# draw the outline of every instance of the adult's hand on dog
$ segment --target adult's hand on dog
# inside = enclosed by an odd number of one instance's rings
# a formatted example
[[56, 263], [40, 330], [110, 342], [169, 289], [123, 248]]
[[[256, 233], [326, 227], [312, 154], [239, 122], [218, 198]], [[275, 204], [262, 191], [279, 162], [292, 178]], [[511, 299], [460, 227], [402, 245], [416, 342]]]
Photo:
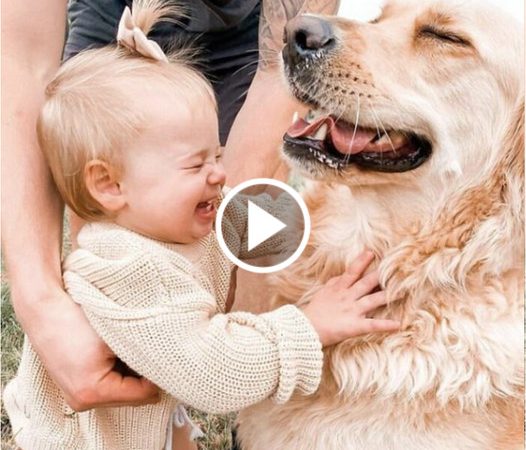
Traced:
[[398, 330], [401, 322], [385, 319], [373, 319], [366, 317], [375, 309], [387, 303], [384, 291], [370, 293], [377, 288], [379, 283], [378, 272], [374, 271], [364, 276], [364, 273], [374, 259], [374, 255], [367, 250], [357, 258], [342, 275], [332, 278], [319, 290], [310, 303], [303, 308], [303, 312], [311, 322], [318, 334], [323, 346], [334, 345], [346, 339], [364, 334], [375, 332], [386, 332]]
[[93, 330], [79, 306], [73, 302], [65, 292], [57, 290], [53, 298], [40, 305], [38, 326], [31, 331], [31, 343], [53, 380], [61, 389], [68, 405], [75, 411], [84, 411], [95, 407], [134, 406], [158, 402], [159, 398], [159, 389], [152, 383], [144, 378], [130, 375], [116, 369], [117, 357]]
[[259, 26], [259, 49], [260, 55], [259, 68], [265, 70], [277, 66], [279, 59], [279, 55], [283, 47], [283, 34], [286, 23], [297, 15], [302, 13], [335, 14], [339, 6], [340, 0], [263, 0]]

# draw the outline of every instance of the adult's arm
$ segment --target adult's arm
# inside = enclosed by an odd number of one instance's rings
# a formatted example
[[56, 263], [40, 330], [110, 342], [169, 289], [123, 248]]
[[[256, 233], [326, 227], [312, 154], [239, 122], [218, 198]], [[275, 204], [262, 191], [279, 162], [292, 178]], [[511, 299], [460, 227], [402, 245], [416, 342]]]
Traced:
[[63, 290], [60, 261], [63, 205], [56, 190], [36, 138], [36, 119], [43, 100], [45, 87], [59, 66], [64, 42], [67, 0], [51, 0], [36, 2], [28, 0], [16, 0], [2, 3], [2, 186], [2, 240], [11, 289], [11, 296], [16, 315], [31, 343], [51, 375], [63, 392], [68, 403], [78, 411], [101, 405], [138, 404], [155, 401], [158, 395], [156, 387], [144, 379], [125, 377], [114, 371], [115, 356], [89, 325], [81, 310]]
[[295, 110], [301, 115], [306, 112], [306, 107], [294, 99], [288, 91], [281, 68], [280, 55], [284, 27], [287, 21], [302, 12], [324, 13], [329, 14], [335, 13], [339, 4], [339, 0], [263, 0], [259, 26], [259, 42], [260, 58], [258, 68], [244, 104], [234, 122], [227, 141], [224, 162], [229, 185], [234, 186], [245, 180], [256, 177], [265, 177], [283, 179], [287, 178], [287, 171], [280, 157], [280, 151], [283, 136], [290, 124]]

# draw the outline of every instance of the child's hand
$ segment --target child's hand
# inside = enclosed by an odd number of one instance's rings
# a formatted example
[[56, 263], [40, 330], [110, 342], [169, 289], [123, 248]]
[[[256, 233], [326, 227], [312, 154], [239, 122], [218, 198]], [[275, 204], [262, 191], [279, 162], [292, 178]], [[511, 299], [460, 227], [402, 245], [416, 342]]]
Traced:
[[361, 277], [374, 258], [374, 255], [368, 250], [359, 256], [342, 275], [330, 279], [314, 297], [312, 301], [303, 308], [303, 312], [311, 322], [318, 334], [323, 346], [333, 345], [351, 337], [374, 332], [396, 331], [400, 326], [400, 322], [392, 320], [371, 319], [366, 316], [378, 307], [386, 304], [385, 292], [381, 291], [370, 294], [371, 291], [377, 287], [379, 282], [377, 270]]

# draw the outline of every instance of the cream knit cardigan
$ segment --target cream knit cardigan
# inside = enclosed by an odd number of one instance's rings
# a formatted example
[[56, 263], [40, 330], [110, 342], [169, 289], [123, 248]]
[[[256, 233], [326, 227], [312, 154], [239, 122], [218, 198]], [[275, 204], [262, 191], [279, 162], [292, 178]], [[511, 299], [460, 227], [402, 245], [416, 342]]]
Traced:
[[[158, 404], [138, 407], [101, 408], [73, 414], [26, 339], [17, 377], [8, 384], [4, 393], [4, 402], [12, 423], [16, 442], [24, 450], [159, 450], [163, 448], [171, 414], [180, 402], [210, 413], [222, 413], [239, 410], [269, 397], [280, 403], [287, 401], [294, 391], [306, 394], [315, 393], [321, 377], [322, 353], [318, 336], [302, 312], [294, 306], [288, 305], [266, 314], [256, 315], [244, 312], [224, 313], [232, 265], [220, 250], [214, 233], [192, 245], [163, 244], [112, 224], [95, 223], [85, 226], [79, 235], [79, 248], [66, 259], [64, 279], [68, 292], [82, 307], [95, 330], [119, 357], [132, 369], [156, 383], [164, 391]], [[226, 233], [241, 254], [243, 232], [233, 217]]]

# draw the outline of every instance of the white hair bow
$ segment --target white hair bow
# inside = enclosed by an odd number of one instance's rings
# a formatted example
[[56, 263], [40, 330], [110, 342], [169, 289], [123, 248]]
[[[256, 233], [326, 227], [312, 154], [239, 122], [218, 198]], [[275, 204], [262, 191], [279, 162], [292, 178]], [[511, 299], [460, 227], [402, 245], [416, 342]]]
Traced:
[[137, 52], [146, 57], [161, 61], [168, 62], [168, 59], [158, 44], [154, 41], [147, 38], [145, 33], [140, 28], [136, 26], [129, 7], [126, 7], [120, 20], [118, 29], [117, 38], [118, 44]]

